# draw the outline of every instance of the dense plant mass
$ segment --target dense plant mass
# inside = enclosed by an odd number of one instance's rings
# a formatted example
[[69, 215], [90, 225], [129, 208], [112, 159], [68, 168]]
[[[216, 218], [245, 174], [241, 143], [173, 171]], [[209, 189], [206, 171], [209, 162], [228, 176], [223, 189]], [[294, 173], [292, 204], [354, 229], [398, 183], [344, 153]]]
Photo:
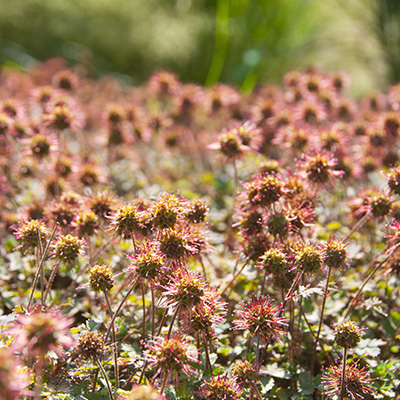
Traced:
[[347, 399], [394, 398], [399, 394], [400, 338], [399, 286], [400, 204], [399, 198], [400, 86], [362, 98], [358, 103], [344, 94], [350, 79], [345, 73], [291, 72], [284, 76], [283, 87], [264, 85], [248, 96], [224, 84], [208, 87], [180, 83], [174, 73], [157, 71], [142, 87], [122, 87], [108, 76], [93, 82], [78, 68], [71, 70], [60, 60], [51, 60], [29, 72], [4, 71], [0, 78], [0, 201], [1, 207], [0, 294], [0, 398], [103, 399]]

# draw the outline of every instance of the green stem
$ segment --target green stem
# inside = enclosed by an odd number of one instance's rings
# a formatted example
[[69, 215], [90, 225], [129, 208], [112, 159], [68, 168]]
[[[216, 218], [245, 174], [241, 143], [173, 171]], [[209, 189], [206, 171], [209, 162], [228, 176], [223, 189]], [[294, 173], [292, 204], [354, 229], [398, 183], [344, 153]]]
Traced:
[[216, 32], [214, 53], [213, 58], [206, 80], [205, 85], [208, 86], [212, 85], [218, 82], [220, 78], [225, 62], [228, 44], [229, 22], [229, 0], [217, 0], [216, 19]]

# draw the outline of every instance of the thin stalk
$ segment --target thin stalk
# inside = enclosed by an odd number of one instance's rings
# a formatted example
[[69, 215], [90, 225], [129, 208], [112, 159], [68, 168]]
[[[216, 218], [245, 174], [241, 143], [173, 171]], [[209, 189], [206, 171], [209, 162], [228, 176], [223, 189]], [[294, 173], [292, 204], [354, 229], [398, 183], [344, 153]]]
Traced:
[[260, 295], [263, 295], [264, 293], [265, 284], [266, 280], [266, 273], [264, 270], [264, 274], [261, 286]]
[[228, 221], [227, 232], [224, 247], [223, 255], [225, 254], [228, 247], [228, 246], [232, 233], [233, 225], [232, 227], [234, 213], [236, 205], [236, 198], [238, 187], [238, 175], [236, 161], [234, 158], [233, 162], [234, 176], [234, 180], [233, 197], [232, 206]]
[[95, 392], [97, 384], [98, 373], [98, 369], [96, 369], [93, 379], [92, 392], [93, 393]]
[[140, 377], [138, 383], [138, 385], [140, 385], [144, 376], [146, 368], [147, 368], [148, 362], [147, 360], [146, 360], [143, 366]]
[[[32, 286], [30, 297], [28, 302], [27, 309], [29, 309], [32, 301], [33, 300], [33, 296], [37, 285], [37, 282], [39, 278], [40, 272], [40, 268], [38, 264], [37, 269]], [[37, 248], [36, 251], [38, 251]]]
[[258, 364], [260, 361], [260, 339], [258, 335], [256, 338], [257, 342], [256, 351], [255, 364]]
[[205, 336], [205, 335], [203, 332], [202, 338], [205, 352], [206, 358], [206, 363], [208, 368], [210, 369], [211, 375], [213, 375], [212, 365], [211, 362], [209, 354], [207, 342]]
[[[38, 244], [36, 254], [36, 265], [40, 265], [40, 260], [43, 254], [42, 244], [41, 239], [40, 231], [37, 227], [36, 230], [38, 238]], [[43, 307], [45, 302], [44, 295], [44, 267], [40, 268], [41, 290], [41, 306]]]
[[287, 294], [286, 294], [284, 302], [286, 303], [289, 299], [290, 301], [290, 296], [291, 296], [293, 291], [300, 279], [303, 275], [304, 271], [301, 271], [296, 277], [293, 282]]
[[146, 332], [146, 313], [145, 294], [145, 289], [144, 287], [145, 285], [142, 279], [141, 281], [141, 285], [142, 303], [143, 310], [142, 327], [142, 336], [143, 340], [145, 340]]
[[136, 285], [139, 280], [139, 278], [137, 278], [133, 283], [131, 287], [119, 305], [113, 316], [109, 327], [106, 333], [104, 341], [106, 342], [110, 332], [111, 328], [113, 325], [115, 320], [122, 308], [126, 300], [127, 300], [131, 293], [134, 289]]
[[43, 272], [43, 268], [40, 268], [40, 253], [41, 253], [40, 249], [40, 245], [38, 245], [35, 250], [35, 265], [37, 266], [37, 270], [40, 271], [41, 292], [41, 305], [43, 308], [44, 304], [43, 291], [44, 281]]
[[137, 368], [129, 377], [126, 381], [125, 386], [125, 390], [128, 390], [129, 388], [129, 386], [132, 380], [136, 374], [138, 370]]
[[162, 328], [164, 324], [166, 318], [168, 314], [168, 309], [166, 308], [163, 315], [162, 320], [161, 320], [159, 328], [157, 332], [157, 336], [159, 336], [161, 333]]
[[179, 311], [179, 307], [178, 305], [173, 315], [170, 327], [168, 332], [167, 337], [169, 339], [171, 335], [174, 323]]
[[130, 232], [132, 242], [134, 251], [134, 254], [137, 254], [137, 247], [135, 237], [133, 232]]
[[160, 391], [161, 397], [163, 394], [169, 377], [169, 373], [167, 372], [166, 372], [164, 378]]
[[[111, 327], [112, 331], [113, 351], [114, 361], [115, 381], [115, 387], [117, 391], [119, 387], [119, 378], [118, 357], [118, 349], [116, 339], [115, 330], [115, 326], [113, 322]], [[107, 305], [108, 310], [112, 318], [113, 315], [107, 291], [105, 289], [104, 294]]]
[[150, 286], [152, 303], [151, 306], [151, 321], [152, 319], [151, 328], [151, 332], [152, 338], [154, 337], [155, 327], [155, 314], [156, 308], [155, 299], [154, 288], [152, 284]]
[[216, 23], [215, 44], [213, 57], [210, 68], [206, 77], [205, 86], [210, 86], [218, 82], [224, 66], [227, 53], [228, 44], [229, 28], [229, 2], [222, 0], [218, 0], [216, 10]]
[[344, 347], [343, 356], [342, 374], [341, 379], [341, 387], [340, 400], [344, 400], [345, 398], [345, 390], [346, 392], [345, 383], [346, 366], [347, 358], [347, 353], [348, 349]]
[[204, 279], [207, 280], [207, 275], [205, 267], [202, 256], [201, 255], [200, 253], [199, 256], [199, 261], [202, 268], [203, 274]]
[[370, 211], [369, 213], [368, 211], [354, 226], [344, 239], [341, 241], [344, 243], [351, 238], [351, 236], [367, 222], [371, 215]]
[[326, 282], [324, 293], [321, 310], [321, 314], [320, 316], [318, 329], [314, 344], [312, 358], [310, 372], [311, 376], [313, 376], [315, 359], [316, 355], [317, 344], [318, 344], [320, 333], [322, 328], [322, 324], [327, 296], [328, 296], [329, 286], [329, 282], [331, 274], [331, 270], [332, 268], [333, 267], [329, 266], [327, 279]]
[[106, 382], [107, 389], [111, 400], [115, 399], [114, 398], [112, 393], [111, 386], [109, 380], [101, 363], [96, 357], [95, 360], [95, 361], [100, 370], [101, 371]]
[[93, 253], [91, 240], [89, 235], [86, 234], [85, 236], [85, 240], [87, 245], [89, 263], [88, 263], [91, 267], [93, 264]]
[[375, 274], [386, 262], [391, 256], [393, 254], [389, 254], [386, 258], [375, 267], [367, 277], [359, 289], [354, 297], [351, 301], [343, 317], [343, 320], [345, 320], [352, 310], [355, 305], [356, 305], [357, 301], [361, 294], [363, 290], [368, 283]]
[[[300, 312], [301, 312], [304, 319], [312, 336], [315, 340], [316, 337], [315, 334], [312, 330], [311, 324], [309, 322], [307, 318], [301, 303], [299, 303], [300, 307]], [[320, 338], [318, 340], [319, 345], [320, 345], [322, 350], [326, 355], [330, 363], [330, 364], [334, 364], [334, 362], [329, 353], [328, 351], [327, 353], [323, 347], [323, 344]]]
[[231, 280], [221, 292], [221, 297], [226, 291], [226, 290], [230, 288], [233, 283], [242, 272], [247, 265], [249, 261], [249, 259], [248, 258], [241, 268], [233, 277]]
[[34, 399], [36, 400], [40, 400], [41, 398], [41, 391], [43, 379], [42, 373], [44, 362], [44, 355], [40, 355], [38, 362], [37, 360], [35, 379], [34, 392]]
[[285, 307], [288, 300], [290, 300], [290, 297], [295, 287], [303, 275], [304, 271], [301, 271], [295, 278], [291, 286], [282, 303], [282, 308], [279, 314], [281, 316], [284, 311]]
[[61, 260], [59, 260], [55, 266], [53, 268], [51, 275], [50, 275], [48, 283], [45, 294], [44, 295], [44, 304], [46, 300], [51, 288], [51, 286], [53, 282], [57, 271], [61, 263]]
[[256, 384], [252, 381], [251, 384], [252, 390], [256, 395], [259, 400], [263, 400]]
[[47, 243], [44, 251], [42, 254], [39, 265], [38, 264], [37, 269], [32, 286], [31, 293], [28, 303], [27, 308], [28, 309], [30, 308], [33, 298], [34, 293], [36, 288], [39, 277], [41, 274], [41, 270], [43, 266], [45, 259], [47, 256], [52, 239], [53, 240], [57, 227], [58, 229], [59, 223], [56, 223], [55, 227], [54, 227], [48, 242]]

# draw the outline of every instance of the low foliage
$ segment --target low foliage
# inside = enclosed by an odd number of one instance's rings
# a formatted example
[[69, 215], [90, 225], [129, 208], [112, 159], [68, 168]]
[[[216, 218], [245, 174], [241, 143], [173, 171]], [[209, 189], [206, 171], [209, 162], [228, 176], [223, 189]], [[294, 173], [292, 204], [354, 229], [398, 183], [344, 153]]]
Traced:
[[1, 208], [0, 319], [1, 347], [0, 388], [6, 400], [27, 397], [61, 399], [246, 399], [394, 398], [399, 390], [399, 281], [400, 207], [399, 202], [400, 86], [356, 102], [343, 94], [350, 78], [345, 73], [291, 72], [286, 75], [282, 87], [264, 85], [248, 97], [223, 84], [206, 88], [180, 82], [172, 72], [156, 72], [147, 84], [140, 87], [120, 87], [111, 77], [93, 81], [52, 59], [28, 73], [4, 73], [0, 80], [0, 200]]

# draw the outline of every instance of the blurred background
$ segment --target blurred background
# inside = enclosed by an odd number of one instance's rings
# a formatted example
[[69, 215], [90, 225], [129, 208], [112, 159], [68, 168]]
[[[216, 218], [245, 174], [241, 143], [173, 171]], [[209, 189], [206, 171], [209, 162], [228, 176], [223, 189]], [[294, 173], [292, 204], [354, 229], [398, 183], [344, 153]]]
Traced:
[[57, 56], [65, 57], [71, 64], [83, 62], [89, 65], [93, 77], [110, 73], [125, 82], [136, 85], [146, 80], [156, 69], [169, 69], [175, 72], [182, 81], [191, 81], [208, 85], [220, 81], [233, 84], [248, 92], [258, 84], [265, 82], [280, 82], [283, 75], [292, 69], [320, 68], [325, 71], [346, 70], [353, 78], [352, 95], [360, 95], [375, 90], [386, 90], [387, 86], [400, 80], [400, 0], [161, 0], [0, 0], [0, 63], [3, 68], [28, 68], [33, 63]]

